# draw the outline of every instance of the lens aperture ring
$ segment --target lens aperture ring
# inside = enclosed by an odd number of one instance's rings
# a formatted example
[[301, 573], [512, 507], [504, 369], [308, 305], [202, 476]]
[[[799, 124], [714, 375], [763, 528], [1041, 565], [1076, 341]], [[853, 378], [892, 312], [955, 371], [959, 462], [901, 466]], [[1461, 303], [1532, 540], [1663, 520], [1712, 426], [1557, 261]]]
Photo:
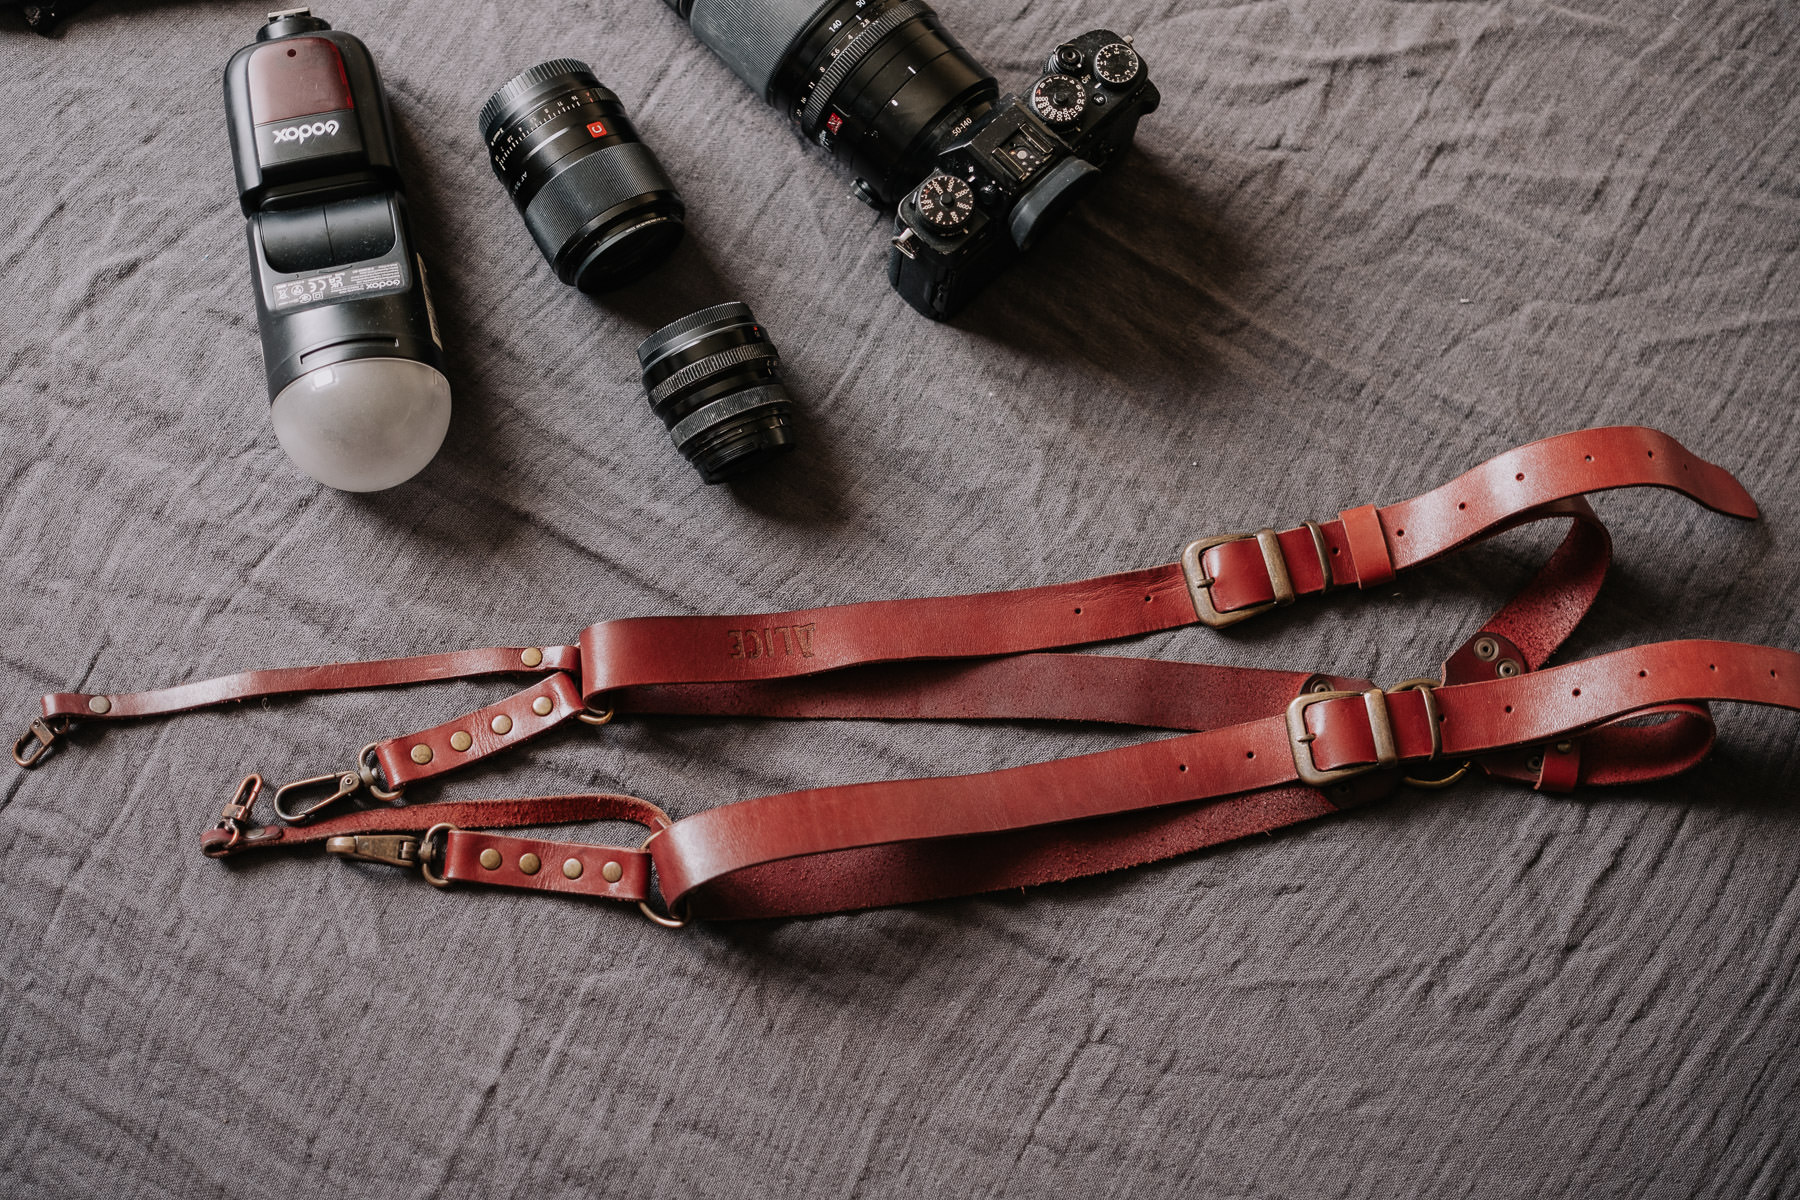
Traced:
[[742, 416], [779, 413], [785, 415], [791, 411], [792, 399], [784, 385], [772, 384], [727, 396], [693, 412], [670, 429], [671, 440], [678, 449], [684, 451], [697, 438], [714, 430], [723, 423]]
[[737, 346], [688, 365], [656, 386], [650, 394], [650, 404], [659, 411], [668, 400], [712, 375], [725, 372], [734, 367], [760, 360], [769, 360], [762, 369], [772, 373], [780, 367], [779, 353], [774, 346], [765, 342]]
[[910, 20], [934, 13], [930, 6], [922, 0], [903, 0], [887, 10], [851, 38], [821, 74], [808, 95], [801, 117], [802, 132], [809, 136], [815, 133], [839, 87], [888, 36]]

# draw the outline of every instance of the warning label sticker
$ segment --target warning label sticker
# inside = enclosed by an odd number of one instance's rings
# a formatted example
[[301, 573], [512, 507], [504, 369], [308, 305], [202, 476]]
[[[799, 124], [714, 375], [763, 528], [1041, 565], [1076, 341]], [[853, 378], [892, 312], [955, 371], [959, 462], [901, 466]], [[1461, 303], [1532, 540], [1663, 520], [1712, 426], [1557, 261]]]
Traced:
[[391, 291], [403, 290], [406, 285], [401, 264], [397, 261], [324, 273], [273, 285], [273, 307], [278, 310], [302, 304]]

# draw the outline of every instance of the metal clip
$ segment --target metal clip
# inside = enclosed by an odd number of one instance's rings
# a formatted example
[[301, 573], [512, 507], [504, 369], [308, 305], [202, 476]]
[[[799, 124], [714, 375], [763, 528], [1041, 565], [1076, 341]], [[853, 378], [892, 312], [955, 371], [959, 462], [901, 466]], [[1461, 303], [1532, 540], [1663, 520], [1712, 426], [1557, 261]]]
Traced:
[[67, 733], [74, 723], [70, 718], [64, 718], [60, 726], [51, 724], [49, 719], [40, 717], [32, 720], [25, 734], [16, 740], [13, 750], [13, 760], [21, 768], [31, 769], [39, 765], [50, 752], [56, 741]]
[[420, 838], [414, 835], [361, 835], [332, 837], [326, 843], [326, 852], [344, 858], [379, 863], [405, 868], [420, 865]]
[[246, 825], [250, 822], [255, 803], [264, 786], [264, 781], [259, 774], [252, 773], [242, 780], [231, 798], [223, 808], [221, 820], [215, 825], [215, 829], [230, 832], [230, 840], [222, 847], [202, 850], [214, 857], [222, 857], [236, 847], [243, 837]]
[[[298, 824], [306, 821], [325, 808], [351, 796], [361, 788], [363, 781], [358, 771], [322, 775], [289, 783], [277, 789], [273, 801], [273, 807], [281, 819], [290, 824]], [[327, 787], [334, 789], [330, 795], [292, 811], [283, 802], [292, 793], [322, 789]]]

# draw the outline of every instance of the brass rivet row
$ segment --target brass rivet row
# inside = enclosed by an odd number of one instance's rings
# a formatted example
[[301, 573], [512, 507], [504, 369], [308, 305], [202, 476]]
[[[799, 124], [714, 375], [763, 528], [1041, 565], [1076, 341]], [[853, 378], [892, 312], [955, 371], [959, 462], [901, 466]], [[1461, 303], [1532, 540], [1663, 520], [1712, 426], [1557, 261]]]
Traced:
[[410, 757], [417, 765], [428, 765], [433, 759], [434, 755], [432, 749], [426, 744], [417, 744], [411, 750]]
[[498, 869], [502, 862], [502, 857], [499, 851], [490, 847], [482, 851], [479, 858], [482, 867], [490, 871]]
[[513, 725], [512, 719], [503, 713], [492, 718], [490, 726], [494, 733], [503, 736], [511, 732]]
[[616, 883], [621, 879], [623, 872], [622, 866], [617, 861], [608, 861], [602, 868], [602, 878], [609, 883]]
[[570, 857], [562, 865], [562, 870], [565, 877], [571, 880], [578, 880], [584, 872], [584, 865], [578, 858]]
[[533, 701], [532, 708], [535, 713], [540, 716], [548, 716], [554, 710], [554, 702], [549, 696], [540, 696]]
[[535, 875], [541, 869], [541, 861], [535, 853], [526, 852], [519, 860], [519, 870], [526, 875]]
[[450, 742], [451, 748], [458, 752], [466, 752], [472, 747], [472, 736], [466, 731], [458, 730], [451, 735]]

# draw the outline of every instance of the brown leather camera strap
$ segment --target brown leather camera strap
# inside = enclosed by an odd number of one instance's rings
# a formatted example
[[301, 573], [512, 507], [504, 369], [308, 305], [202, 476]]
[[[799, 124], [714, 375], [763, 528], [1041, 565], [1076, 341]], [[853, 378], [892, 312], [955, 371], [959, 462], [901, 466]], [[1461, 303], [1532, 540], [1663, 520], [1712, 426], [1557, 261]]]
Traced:
[[[528, 690], [430, 730], [370, 743], [349, 770], [286, 787], [332, 793], [301, 808], [277, 798], [278, 813], [298, 821], [366, 786], [383, 799], [576, 719], [601, 725], [619, 715], [686, 714], [792, 718], [1077, 720], [1187, 731], [1184, 737], [982, 775], [817, 789], [723, 805], [673, 823], [645, 803], [611, 796], [376, 808], [318, 823], [246, 830], [261, 780], [248, 781], [204, 846], [216, 855], [319, 841], [348, 856], [423, 865], [430, 877], [647, 901], [652, 861], [669, 910], [722, 918], [832, 911], [1064, 879], [1170, 856], [1346, 808], [1391, 791], [1407, 771], [1437, 760], [1554, 790], [1665, 777], [1697, 763], [1713, 745], [1710, 699], [1800, 707], [1800, 661], [1786, 652], [1720, 643], [1667, 643], [1541, 671], [1593, 604], [1610, 560], [1610, 538], [1583, 497], [1617, 487], [1664, 486], [1731, 517], [1755, 518], [1757, 508], [1735, 479], [1654, 430], [1626, 427], [1572, 433], [1511, 451], [1412, 501], [1347, 510], [1335, 520], [1192, 542], [1179, 563], [1056, 586], [964, 596], [876, 602], [757, 616], [632, 618], [591, 626], [576, 647], [513, 648], [245, 675], [133, 695], [54, 694], [14, 753], [24, 766], [40, 760], [74, 720], [120, 720], [269, 695], [505, 674], [540, 675]], [[1533, 581], [1445, 661], [1440, 677], [1383, 691], [1362, 680], [1052, 651], [1201, 623], [1220, 628], [1336, 588], [1382, 586], [1404, 571], [1525, 523], [1566, 519], [1571, 529]], [[604, 817], [634, 820], [652, 830], [642, 851], [533, 840], [482, 831]]]

